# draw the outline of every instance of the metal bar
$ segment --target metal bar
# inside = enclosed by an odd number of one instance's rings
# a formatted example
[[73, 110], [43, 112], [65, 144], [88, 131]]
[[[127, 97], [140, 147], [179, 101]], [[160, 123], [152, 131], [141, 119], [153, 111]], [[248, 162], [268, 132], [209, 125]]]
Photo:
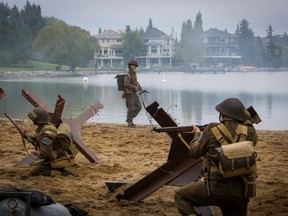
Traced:
[[[174, 160], [168, 161], [148, 175], [141, 179], [141, 180], [134, 184], [122, 193], [115, 197], [119, 200], [123, 199], [127, 200], [137, 202], [143, 199], [163, 186], [171, 182], [183, 173], [202, 162], [200, 159], [195, 160], [190, 158], [188, 154], [184, 155], [179, 154]], [[194, 173], [194, 178], [190, 178], [190, 182], [197, 180], [200, 174], [201, 170], [200, 172]]]
[[35, 96], [29, 91], [22, 89], [22, 95], [35, 107], [40, 107], [44, 108], [47, 112], [51, 112], [50, 111], [46, 104], [45, 104], [39, 99]]
[[50, 122], [56, 126], [57, 128], [61, 122], [61, 120], [62, 114], [64, 109], [65, 101], [59, 94], [56, 102], [54, 111], [52, 115], [51, 114]]
[[[183, 186], [198, 179], [201, 173], [202, 169], [202, 159], [192, 159], [189, 154], [188, 143], [193, 139], [194, 135], [191, 133], [182, 133], [170, 131], [167, 133], [171, 139], [171, 145], [169, 153], [167, 162], [128, 188], [122, 193], [117, 195], [116, 198], [119, 200], [123, 199], [131, 201], [137, 202], [143, 199], [160, 188], [165, 185]], [[161, 108], [159, 108], [159, 104], [155, 102], [145, 108], [149, 114], [153, 117], [160, 126], [165, 127], [177, 126], [176, 122]], [[215, 215], [213, 208], [209, 206], [205, 206], [200, 208], [195, 209], [200, 215], [207, 216]]]

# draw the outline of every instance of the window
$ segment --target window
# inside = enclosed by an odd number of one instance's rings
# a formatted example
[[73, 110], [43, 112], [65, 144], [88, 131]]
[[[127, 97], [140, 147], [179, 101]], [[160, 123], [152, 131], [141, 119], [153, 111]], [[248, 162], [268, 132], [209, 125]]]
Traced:
[[157, 46], [152, 46], [151, 49], [151, 53], [153, 54], [157, 54]]
[[165, 45], [169, 46], [170, 44], [170, 40], [169, 39], [165, 39], [164, 41], [164, 45]]
[[226, 43], [226, 38], [220, 38], [220, 43]]

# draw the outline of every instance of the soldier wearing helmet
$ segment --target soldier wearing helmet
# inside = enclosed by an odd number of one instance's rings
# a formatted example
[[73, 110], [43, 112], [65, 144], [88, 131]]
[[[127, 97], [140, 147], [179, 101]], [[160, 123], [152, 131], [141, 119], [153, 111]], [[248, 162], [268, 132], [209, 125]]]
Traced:
[[123, 77], [124, 85], [124, 89], [122, 97], [125, 98], [126, 105], [127, 109], [127, 115], [126, 122], [128, 123], [128, 127], [130, 128], [134, 128], [137, 126], [133, 123], [133, 119], [138, 115], [142, 108], [141, 102], [139, 97], [137, 94], [138, 91], [143, 93], [143, 90], [137, 79], [136, 70], [138, 66], [138, 62], [137, 61], [133, 59], [128, 62], [128, 72], [126, 72], [124, 78]]
[[[36, 176], [41, 175], [46, 176], [50, 176], [52, 169], [51, 164], [57, 159], [66, 155], [64, 151], [61, 147], [58, 138], [57, 129], [54, 125], [49, 122], [49, 115], [47, 111], [41, 107], [37, 107], [29, 112], [28, 116], [33, 122], [37, 126], [36, 130], [35, 139], [39, 147], [34, 154], [44, 161], [41, 162], [36, 164], [36, 165], [30, 173], [31, 176]], [[60, 171], [62, 175], [72, 175], [73, 173], [69, 171], [64, 169], [66, 167], [59, 167], [58, 171]]]
[[[189, 150], [191, 158], [203, 158], [203, 166], [205, 181], [201, 181], [193, 182], [176, 191], [174, 198], [175, 203], [178, 210], [181, 215], [185, 215], [196, 214], [194, 207], [207, 206], [216, 206], [220, 207], [223, 216], [229, 215], [246, 216], [249, 197], [244, 195], [245, 188], [244, 183], [243, 176], [224, 178], [219, 171], [217, 154], [216, 153], [215, 148], [220, 147], [221, 145], [216, 138], [213, 132], [213, 128], [222, 124], [224, 125], [234, 138], [236, 136], [240, 139], [236, 130], [239, 125], [247, 128], [247, 133], [244, 139], [251, 141], [255, 145], [256, 145], [258, 138], [256, 131], [250, 120], [250, 114], [239, 99], [235, 98], [228, 98], [217, 105], [215, 108], [219, 113], [219, 119], [220, 123], [211, 123], [206, 126], [202, 133], [198, 127], [194, 126], [192, 131], [194, 137], [190, 144], [190, 148]], [[227, 137], [223, 136], [226, 141]]]

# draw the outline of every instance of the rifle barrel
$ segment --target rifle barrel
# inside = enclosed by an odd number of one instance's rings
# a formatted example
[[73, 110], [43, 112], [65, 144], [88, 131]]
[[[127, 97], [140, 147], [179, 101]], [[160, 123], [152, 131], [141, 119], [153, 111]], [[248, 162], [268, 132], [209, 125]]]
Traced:
[[[151, 130], [158, 132], [191, 132], [193, 130], [193, 126], [192, 125], [190, 126], [177, 126], [167, 127], [157, 128], [155, 127]], [[202, 131], [204, 130], [204, 128], [208, 125], [194, 125], [197, 127]]]
[[22, 136], [36, 148], [37, 146], [37, 144], [36, 144], [34, 139], [30, 136], [28, 135], [26, 131], [25, 131], [17, 125], [17, 124], [14, 120], [9, 117], [7, 113], [4, 113], [4, 114], [17, 129], [21, 135]]

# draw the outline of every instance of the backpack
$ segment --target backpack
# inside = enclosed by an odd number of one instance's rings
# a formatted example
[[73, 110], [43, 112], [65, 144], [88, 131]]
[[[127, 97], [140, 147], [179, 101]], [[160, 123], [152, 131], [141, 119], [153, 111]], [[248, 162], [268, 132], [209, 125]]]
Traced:
[[[256, 197], [256, 184], [255, 180], [256, 176], [256, 160], [257, 154], [253, 147], [253, 143], [250, 141], [246, 141], [248, 129], [247, 125], [238, 125], [234, 139], [229, 130], [222, 123], [210, 129], [213, 133], [217, 140], [221, 145], [221, 147], [215, 148], [217, 156], [219, 162], [218, 167], [220, 172], [224, 178], [227, 178], [240, 176], [243, 180], [244, 186], [243, 197], [245, 198]], [[229, 139], [231, 143], [228, 144], [221, 133], [222, 132], [225, 137]]]
[[[236, 134], [234, 138], [232, 136], [229, 130], [222, 123], [210, 129], [213, 133], [217, 140], [221, 145], [221, 147], [215, 148], [217, 156], [219, 162], [218, 166], [220, 172], [224, 178], [227, 178], [252, 174], [256, 174], [256, 160], [257, 154], [255, 150], [251, 141], [246, 141], [248, 127], [245, 125], [241, 125], [239, 124], [236, 130]], [[229, 139], [231, 143], [227, 143], [222, 134]]]
[[117, 79], [117, 83], [118, 91], [123, 91], [125, 90], [124, 81], [124, 77], [126, 76], [130, 77], [128, 73], [122, 73], [124, 74], [120, 74], [116, 75], [114, 79], [118, 78]]
[[74, 160], [79, 151], [73, 143], [72, 134], [71, 129], [69, 125], [65, 123], [62, 123], [58, 126], [57, 131], [57, 138], [59, 146], [56, 147], [58, 151], [58, 156], [55, 160], [47, 162], [48, 163], [49, 163], [51, 167], [55, 169], [68, 167], [74, 165]]

